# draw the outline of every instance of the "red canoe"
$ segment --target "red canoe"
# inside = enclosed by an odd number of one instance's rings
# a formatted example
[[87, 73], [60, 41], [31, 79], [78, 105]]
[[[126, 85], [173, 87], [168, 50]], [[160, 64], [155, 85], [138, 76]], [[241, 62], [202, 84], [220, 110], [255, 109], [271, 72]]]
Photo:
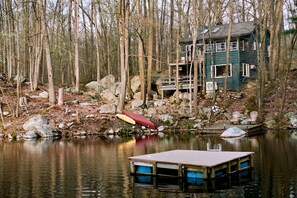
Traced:
[[156, 128], [155, 124], [145, 117], [139, 114], [135, 113], [125, 110], [124, 111], [123, 109], [122, 114], [126, 115], [134, 120], [135, 120], [136, 123], [140, 125], [144, 126], [151, 129], [156, 129]]

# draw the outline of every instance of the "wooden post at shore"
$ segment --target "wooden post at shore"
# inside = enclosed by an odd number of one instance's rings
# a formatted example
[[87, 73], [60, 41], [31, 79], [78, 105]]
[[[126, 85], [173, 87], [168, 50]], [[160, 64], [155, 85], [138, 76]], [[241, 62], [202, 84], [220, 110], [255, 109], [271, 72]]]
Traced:
[[58, 105], [62, 106], [64, 104], [63, 95], [63, 88], [59, 88], [58, 95]]

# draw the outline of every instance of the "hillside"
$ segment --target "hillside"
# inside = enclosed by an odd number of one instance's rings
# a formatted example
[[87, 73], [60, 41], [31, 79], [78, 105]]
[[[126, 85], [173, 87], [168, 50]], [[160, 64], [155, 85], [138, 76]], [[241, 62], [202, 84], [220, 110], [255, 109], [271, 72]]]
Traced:
[[[40, 97], [40, 94], [48, 89], [44, 86], [40, 86], [39, 90], [32, 92], [28, 84], [23, 84], [21, 90], [21, 96], [27, 97], [27, 102], [26, 106], [20, 107], [18, 117], [15, 117], [16, 111], [16, 89], [15, 85], [12, 86], [6, 83], [2, 84], [1, 108], [4, 115], [1, 120], [2, 131], [5, 135], [10, 134], [17, 134], [25, 132], [22, 127], [26, 120], [27, 120], [33, 116], [39, 114], [46, 116], [49, 120], [49, 124], [60, 129], [65, 136], [71, 136], [75, 133], [88, 134], [96, 134], [107, 131], [112, 127], [118, 126], [120, 128], [122, 124], [116, 118], [114, 114], [99, 114], [98, 109], [102, 104], [102, 102], [91, 97], [89, 93], [76, 94], [69, 89], [66, 89], [64, 93], [64, 99], [65, 103], [61, 106], [57, 105], [50, 105], [47, 98]], [[265, 123], [269, 121], [274, 120], [280, 124], [279, 119], [277, 115], [281, 107], [282, 95], [282, 88], [283, 82], [277, 79], [276, 82], [267, 84], [265, 87], [264, 113]], [[248, 84], [242, 91], [241, 93], [230, 92], [229, 95], [241, 96], [239, 97], [230, 97], [228, 102], [229, 104], [227, 112], [239, 111], [242, 113], [258, 109], [255, 98], [257, 89], [256, 82]], [[297, 69], [290, 73], [290, 77], [287, 86], [287, 91], [285, 97], [284, 114], [288, 112], [297, 112]], [[220, 92], [218, 92], [218, 104], [222, 103]], [[282, 121], [280, 127], [285, 128], [287, 123]], [[202, 102], [210, 104], [212, 103], [206, 99]]]

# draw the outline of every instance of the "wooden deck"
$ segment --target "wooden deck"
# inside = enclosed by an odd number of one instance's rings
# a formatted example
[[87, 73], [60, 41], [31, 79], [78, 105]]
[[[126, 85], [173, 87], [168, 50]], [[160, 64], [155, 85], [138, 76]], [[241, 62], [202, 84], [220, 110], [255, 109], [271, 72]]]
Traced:
[[246, 132], [247, 132], [247, 136], [250, 136], [262, 134], [264, 133], [263, 128], [263, 124], [249, 125], [241, 125], [223, 124], [217, 124], [210, 126], [203, 129], [202, 132], [202, 133], [209, 134], [220, 134], [222, 133], [229, 128], [234, 127], [240, 128]]
[[204, 179], [209, 178], [213, 178], [247, 169], [252, 167], [252, 156], [253, 152], [229, 152], [225, 151], [217, 152], [208, 151], [188, 150], [174, 150], [170, 151], [152, 154], [130, 157], [130, 170], [131, 174], [158, 175], [172, 176], [181, 177], [188, 177]]

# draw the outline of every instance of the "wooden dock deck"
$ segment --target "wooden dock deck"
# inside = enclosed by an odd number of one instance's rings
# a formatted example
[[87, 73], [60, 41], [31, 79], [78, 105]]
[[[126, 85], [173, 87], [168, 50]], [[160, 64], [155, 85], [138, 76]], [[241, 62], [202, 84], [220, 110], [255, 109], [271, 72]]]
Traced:
[[130, 161], [130, 170], [131, 174], [140, 175], [159, 175], [181, 177], [205, 179], [210, 178], [214, 178], [248, 169], [252, 167], [252, 156], [253, 152], [230, 152], [226, 151], [216, 152], [210, 151], [188, 150], [174, 150], [165, 152], [129, 157]]
[[217, 124], [210, 126], [203, 129], [202, 132], [202, 133], [209, 134], [220, 134], [222, 133], [229, 128], [234, 127], [240, 128], [246, 132], [247, 132], [247, 136], [249, 136], [261, 134], [264, 132], [263, 129], [263, 124], [254, 124], [244, 125], [238, 124], [240, 125], [224, 124]]

